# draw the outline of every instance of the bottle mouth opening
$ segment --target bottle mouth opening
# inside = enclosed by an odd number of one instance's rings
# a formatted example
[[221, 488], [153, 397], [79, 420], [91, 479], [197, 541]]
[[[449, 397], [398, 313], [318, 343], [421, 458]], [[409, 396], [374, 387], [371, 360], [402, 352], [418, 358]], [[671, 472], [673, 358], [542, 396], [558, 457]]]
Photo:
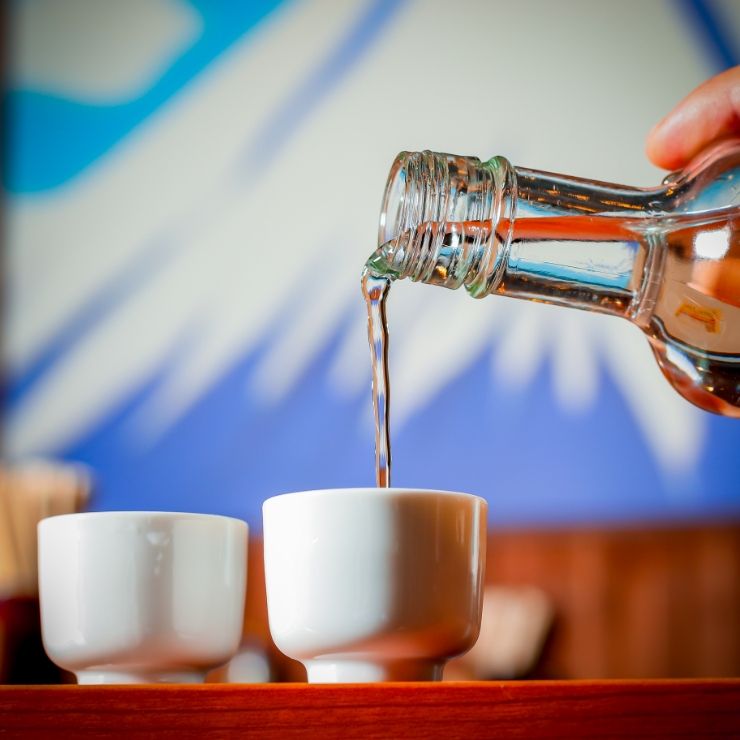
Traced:
[[481, 297], [491, 291], [499, 281], [509, 247], [511, 235], [499, 235], [496, 228], [503, 217], [510, 218], [513, 213], [516, 184], [513, 170], [504, 158], [496, 158], [484, 163], [477, 158], [425, 151], [400, 153], [391, 167], [383, 197], [378, 236], [378, 248], [365, 265], [371, 274], [389, 276], [393, 279], [405, 278], [455, 289], [464, 285], [474, 297]]
[[395, 160], [391, 168], [385, 188], [379, 226], [378, 246], [382, 246], [396, 237], [401, 233], [407, 207], [407, 180], [406, 157], [402, 152]]

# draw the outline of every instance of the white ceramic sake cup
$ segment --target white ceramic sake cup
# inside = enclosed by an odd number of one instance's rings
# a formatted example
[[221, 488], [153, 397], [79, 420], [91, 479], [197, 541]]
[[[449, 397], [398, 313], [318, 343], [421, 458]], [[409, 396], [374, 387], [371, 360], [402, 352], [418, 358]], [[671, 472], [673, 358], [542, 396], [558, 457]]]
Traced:
[[242, 633], [245, 598], [248, 529], [245, 522], [228, 517], [196, 514], [148, 512], [99, 512], [52, 517], [39, 522], [39, 590], [43, 641], [47, 654], [59, 666], [76, 674], [79, 684], [202, 682], [208, 671], [230, 660], [236, 653]]
[[367, 488], [314, 491], [281, 495], [265, 501], [263, 508], [266, 583], [270, 630], [279, 650], [306, 665], [310, 683], [440, 680], [445, 662], [469, 650], [477, 639], [480, 625], [485, 562], [487, 505], [483, 499], [467, 494], [423, 490]]

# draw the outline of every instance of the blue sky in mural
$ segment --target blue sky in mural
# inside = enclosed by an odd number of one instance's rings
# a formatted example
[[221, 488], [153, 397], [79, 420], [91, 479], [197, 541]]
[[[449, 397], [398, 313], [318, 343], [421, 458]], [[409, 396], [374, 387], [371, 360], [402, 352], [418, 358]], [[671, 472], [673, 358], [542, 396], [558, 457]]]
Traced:
[[[488, 499], [491, 524], [528, 525], [720, 517], [740, 515], [739, 423], [710, 415], [675, 411], [695, 443], [696, 462], [681, 467], [681, 443], [640, 415], [640, 393], [627, 400], [625, 370], [605, 349], [592, 349], [596, 391], [576, 390], [590, 400], [565, 411], [558, 388], [558, 351], [548, 333], [581, 331], [581, 325], [513, 309], [510, 327], [536, 325], [546, 349], [525, 382], [508, 386], [494, 378], [514, 331], [482, 342], [405, 416], [394, 434], [394, 484], [470, 491]], [[113, 388], [83, 423], [69, 423], [70, 432], [27, 437], [47, 441], [18, 444], [19, 449], [84, 461], [95, 470], [99, 485], [94, 507], [101, 509], [152, 509], [206, 511], [240, 516], [259, 526], [261, 503], [267, 496], [300, 489], [373, 485], [373, 431], [368, 421], [369, 389], [336, 393], [335, 369], [363, 323], [359, 289], [330, 320], [307, 311], [306, 333], [323, 320], [325, 327], [319, 351], [308, 357], [293, 380], [269, 402], [248, 390], [276, 361], [291, 329], [295, 307], [289, 301], [263, 321], [261, 333], [229, 346], [215, 372], [155, 435], [140, 435], [141, 421], [167, 394], [183, 365], [196, 364], [202, 353], [204, 307], [189, 312], [169, 334], [168, 342], [134, 379]], [[310, 12], [311, 0], [212, 3], [199, 0], [189, 6], [202, 23], [189, 44], [137, 98], [116, 104], [95, 105], [27, 89], [12, 89], [5, 98], [4, 180], [19, 214], [30, 203], [51, 209], [76, 197], [75, 176], [95, 168], [121, 167], [107, 155], [146, 122], [156, 119], [172, 100], [186, 100], [189, 86], [213, 68], [237, 42], [258, 47], [266, 23], [290, 29], [290, 19]], [[293, 73], [229, 161], [223, 187], [194, 207], [184, 200], [186, 212], [218, 220], [222, 210], [254, 196], [266, 182], [285, 184], [278, 172], [287, 151], [291, 167], [308, 146], [295, 142], [319, 123], [322, 109], [370, 72], [370, 56], [419, 5], [392, 0], [373, 0], [345, 13], [326, 45]], [[47, 389], [85, 357], [91, 342], [116, 325], [119, 316], [159, 291], [166, 303], [168, 279], [196, 250], [186, 239], [166, 238], [152, 230], [143, 243], [155, 246], [130, 251], [121, 265], [102, 276], [20, 362], [11, 367], [8, 403], [11, 432], [21, 439], [37, 398], [50, 398], [55, 409], [65, 409], [69, 394], [61, 380], [55, 395]], [[709, 68], [718, 70], [735, 60], [735, 41], [719, 17], [719, 6], [706, 0], [678, 0], [667, 4], [689, 29]], [[203, 237], [205, 253], [218, 245]], [[126, 346], [138, 347], [127, 328]], [[589, 323], [583, 331], [598, 345]], [[288, 30], [283, 43], [296, 45]], [[323, 245], [335, 238], [321, 234]]]
[[53, 188], [65, 182], [93, 162], [191, 80], [231, 44], [249, 31], [285, 0], [220, 0], [216, 3], [205, 0], [188, 0], [204, 22], [202, 34], [143, 95], [127, 103], [118, 105], [87, 105], [32, 91], [11, 89], [6, 95], [4, 108], [6, 140], [3, 161], [4, 186], [12, 192], [35, 192]]

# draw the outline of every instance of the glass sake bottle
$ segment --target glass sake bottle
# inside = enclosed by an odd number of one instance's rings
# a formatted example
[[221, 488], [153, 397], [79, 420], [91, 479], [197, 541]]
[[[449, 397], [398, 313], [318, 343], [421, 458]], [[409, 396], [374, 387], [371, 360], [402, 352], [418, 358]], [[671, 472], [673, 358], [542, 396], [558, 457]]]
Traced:
[[367, 261], [365, 275], [389, 281], [404, 278], [454, 289], [463, 286], [475, 298], [498, 294], [620, 316], [642, 328], [666, 378], [682, 396], [705, 410], [740, 419], [740, 140], [725, 140], [704, 151], [684, 170], [670, 174], [660, 187], [644, 189], [611, 184], [516, 167], [500, 156], [483, 162], [476, 158], [429, 152], [400, 154], [392, 166], [384, 194], [377, 251]]

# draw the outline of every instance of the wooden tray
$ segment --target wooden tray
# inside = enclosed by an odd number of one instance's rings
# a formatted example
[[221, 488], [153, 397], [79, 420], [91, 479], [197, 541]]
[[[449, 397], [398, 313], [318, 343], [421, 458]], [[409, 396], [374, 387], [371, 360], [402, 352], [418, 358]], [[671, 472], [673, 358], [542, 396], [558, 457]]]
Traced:
[[740, 679], [721, 680], [476, 682], [468, 683], [337, 685], [275, 684], [270, 685], [126, 686], [0, 687], [0, 738], [193, 738], [310, 739], [385, 738], [457, 738], [468, 740], [480, 738], [687, 738], [740, 737]]

